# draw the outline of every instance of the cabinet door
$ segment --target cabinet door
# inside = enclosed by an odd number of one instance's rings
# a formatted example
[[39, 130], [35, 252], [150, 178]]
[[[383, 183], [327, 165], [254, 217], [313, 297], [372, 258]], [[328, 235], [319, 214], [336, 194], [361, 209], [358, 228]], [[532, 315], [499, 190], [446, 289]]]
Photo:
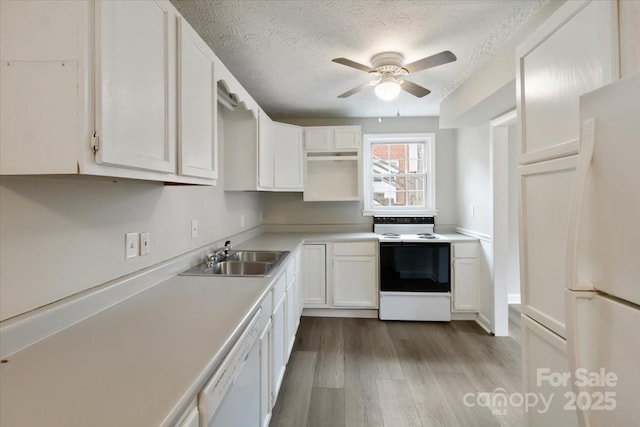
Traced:
[[[525, 414], [525, 421], [527, 426], [552, 426], [575, 427], [579, 425], [576, 411], [564, 409], [569, 400], [565, 393], [571, 392], [571, 381], [555, 383], [540, 379], [545, 377], [544, 373], [551, 374], [570, 373], [570, 368], [566, 341], [526, 316], [522, 316], [522, 333], [521, 337], [523, 376], [523, 391], [529, 395], [544, 396], [549, 401], [545, 411], [539, 410], [528, 410]], [[596, 424], [599, 425], [626, 425], [625, 424], [613, 424]], [[542, 408], [541, 404], [536, 408]]]
[[298, 127], [278, 123], [274, 123], [274, 189], [287, 190], [303, 190], [303, 161], [302, 138], [302, 130]]
[[295, 283], [292, 283], [286, 293], [286, 320], [287, 326], [286, 330], [285, 351], [285, 360], [288, 361], [290, 355], [295, 341], [296, 330], [297, 326], [297, 317], [295, 289]]
[[360, 145], [360, 136], [361, 132], [359, 127], [338, 127], [334, 129], [334, 146], [336, 150], [357, 150]]
[[179, 147], [178, 172], [182, 175], [213, 179], [217, 179], [217, 117], [216, 84], [214, 73], [214, 58], [213, 53], [184, 19], [179, 19], [178, 24], [178, 73], [178, 141]]
[[96, 3], [96, 20], [97, 68], [96, 125], [100, 143], [96, 162], [162, 172], [175, 172], [175, 83], [176, 19], [168, 2], [155, 0], [130, 2], [100, 1]]
[[298, 319], [297, 320], [298, 326], [300, 322], [300, 318], [302, 314], [304, 303], [304, 296], [303, 281], [304, 279], [302, 273], [302, 250], [298, 249], [296, 253], [296, 280], [295, 287], [296, 285], [297, 315]]
[[272, 336], [272, 346], [271, 351], [272, 357], [271, 361], [272, 367], [272, 404], [275, 404], [285, 371], [285, 332], [286, 328], [285, 319], [285, 313], [286, 299], [284, 295], [283, 295], [272, 316], [273, 325]]
[[579, 122], [579, 96], [618, 79], [617, 30], [614, 23], [617, 19], [616, 2], [611, 1], [572, 1], [565, 4], [527, 39], [517, 50], [518, 67], [518, 116], [522, 118], [521, 163], [527, 163], [560, 157], [578, 152]]
[[340, 256], [333, 258], [333, 268], [334, 272], [333, 281], [333, 305], [337, 307], [378, 308], [377, 262], [375, 257]]
[[260, 425], [263, 427], [267, 427], [271, 417], [271, 411], [273, 404], [271, 395], [272, 391], [271, 351], [272, 347], [271, 341], [272, 333], [272, 325], [271, 320], [269, 320], [260, 337]]
[[454, 259], [453, 280], [453, 308], [456, 310], [464, 310], [477, 311], [478, 307], [476, 271], [477, 260], [473, 258]]
[[320, 306], [326, 306], [327, 302], [326, 295], [326, 245], [303, 245], [303, 255], [302, 259], [303, 263], [302, 272], [303, 277], [304, 303], [305, 307]]
[[565, 315], [564, 292], [566, 285], [566, 270], [567, 232], [569, 225], [570, 198], [577, 164], [577, 155], [520, 167], [520, 199], [521, 225], [520, 256], [522, 303], [522, 312], [565, 338]]
[[334, 133], [333, 132], [334, 128], [330, 127], [319, 127], [315, 128], [306, 128], [304, 134], [305, 132], [305, 147], [307, 151], [330, 150], [333, 144]]
[[274, 122], [260, 109], [258, 128], [258, 186], [262, 189], [272, 189], [274, 185]]

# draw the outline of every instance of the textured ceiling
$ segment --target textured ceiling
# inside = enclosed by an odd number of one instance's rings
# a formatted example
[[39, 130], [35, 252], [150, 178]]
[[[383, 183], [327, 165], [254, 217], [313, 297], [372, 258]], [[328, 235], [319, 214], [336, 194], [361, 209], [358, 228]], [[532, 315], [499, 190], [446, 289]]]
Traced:
[[[354, 1], [287, 0], [281, 1], [237, 1], [171, 0], [174, 5], [212, 48], [225, 65], [268, 114], [274, 118], [327, 117], [362, 117], [393, 116], [399, 112], [402, 116], [438, 116], [440, 101], [455, 89], [492, 55], [508, 37], [546, 4], [548, 0]], [[403, 91], [397, 100], [389, 102], [378, 101], [372, 88], [368, 88], [346, 99], [338, 99], [337, 95], [369, 80], [366, 73], [331, 62], [331, 58], [344, 57], [369, 65], [371, 55], [388, 50], [401, 52], [408, 63], [445, 50], [451, 50], [459, 59], [455, 62], [410, 75], [408, 79], [433, 91], [421, 100]]]

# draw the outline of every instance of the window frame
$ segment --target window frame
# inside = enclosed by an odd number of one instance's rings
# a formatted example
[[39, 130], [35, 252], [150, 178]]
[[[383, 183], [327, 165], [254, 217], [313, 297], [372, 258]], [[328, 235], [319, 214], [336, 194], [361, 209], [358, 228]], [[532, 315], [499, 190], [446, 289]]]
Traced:
[[[387, 215], [400, 216], [414, 216], [418, 215], [437, 216], [436, 200], [436, 133], [390, 133], [388, 134], [363, 134], [363, 140], [362, 161], [363, 193], [364, 207], [363, 216], [383, 216]], [[373, 195], [372, 191], [373, 175], [373, 166], [372, 145], [379, 143], [396, 143], [400, 144], [409, 143], [423, 143], [425, 156], [423, 165], [426, 182], [424, 189], [424, 196], [425, 206], [419, 207], [413, 207], [373, 206]]]

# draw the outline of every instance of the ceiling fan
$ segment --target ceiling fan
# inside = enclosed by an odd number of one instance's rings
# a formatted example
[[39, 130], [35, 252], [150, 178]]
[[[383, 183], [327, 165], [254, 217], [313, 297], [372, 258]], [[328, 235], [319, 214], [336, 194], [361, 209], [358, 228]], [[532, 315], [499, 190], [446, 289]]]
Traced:
[[403, 66], [404, 59], [403, 54], [396, 52], [384, 52], [374, 55], [371, 59], [371, 66], [364, 65], [345, 58], [333, 58], [333, 62], [366, 72], [375, 77], [372, 81], [365, 83], [339, 95], [338, 98], [346, 98], [369, 86], [375, 86], [375, 93], [382, 100], [389, 101], [398, 96], [399, 92], [403, 90], [419, 98], [429, 95], [430, 90], [403, 78], [407, 75], [455, 61], [456, 57], [451, 51], [444, 51]]

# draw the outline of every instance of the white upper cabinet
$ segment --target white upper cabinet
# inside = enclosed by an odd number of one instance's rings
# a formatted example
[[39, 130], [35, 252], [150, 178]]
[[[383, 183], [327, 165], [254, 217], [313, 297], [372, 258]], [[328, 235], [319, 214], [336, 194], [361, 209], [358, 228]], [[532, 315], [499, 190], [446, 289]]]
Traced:
[[326, 127], [309, 127], [305, 128], [305, 147], [306, 151], [349, 151], [358, 150], [360, 146], [361, 134], [360, 126], [336, 126], [334, 127], [328, 126]]
[[274, 183], [273, 188], [277, 191], [303, 191], [303, 163], [302, 130], [300, 127], [281, 123], [273, 122], [274, 176], [273, 175]]
[[517, 50], [517, 65], [518, 116], [523, 118], [522, 130], [521, 163], [530, 163], [578, 153], [579, 121], [579, 96], [613, 81], [619, 76], [618, 38], [616, 1], [568, 2], [530, 36]]
[[271, 190], [274, 186], [274, 123], [264, 111], [260, 110], [259, 119], [258, 142], [258, 186], [263, 190]]
[[307, 151], [320, 150], [330, 150], [333, 142], [333, 129], [329, 127], [310, 127], [305, 129], [304, 133], [305, 137], [305, 148]]
[[213, 53], [199, 36], [183, 19], [179, 19], [178, 26], [178, 172], [182, 175], [213, 179], [217, 178], [218, 173], [217, 138], [217, 113], [215, 69]]
[[100, 143], [96, 160], [100, 163], [165, 172], [175, 172], [175, 123], [172, 119], [175, 115], [175, 34], [176, 16], [168, 10], [167, 5], [157, 1], [127, 2], [99, 1], [96, 5], [96, 62], [97, 66], [96, 99], [96, 128]]
[[257, 129], [257, 141], [254, 135], [246, 132], [253, 127], [250, 116], [243, 112], [242, 108], [238, 106], [235, 111], [224, 111], [223, 117], [224, 121], [223, 125], [225, 142], [225, 191], [280, 191], [299, 192], [303, 191], [303, 164], [302, 131], [300, 127], [272, 121], [263, 110], [259, 109]]
[[[167, 0], [132, 1], [96, 1], [65, 2], [0, 2], [0, 129], [2, 141], [0, 157], [0, 175], [33, 175], [46, 174], [91, 175], [194, 184], [215, 185], [218, 174], [218, 143], [217, 82], [223, 80], [244, 110], [257, 117], [258, 105]], [[256, 144], [257, 130], [249, 129], [242, 134], [251, 136]]]
[[342, 126], [334, 128], [334, 146], [336, 150], [355, 150], [359, 149], [360, 145], [361, 135], [361, 131], [359, 126]]

